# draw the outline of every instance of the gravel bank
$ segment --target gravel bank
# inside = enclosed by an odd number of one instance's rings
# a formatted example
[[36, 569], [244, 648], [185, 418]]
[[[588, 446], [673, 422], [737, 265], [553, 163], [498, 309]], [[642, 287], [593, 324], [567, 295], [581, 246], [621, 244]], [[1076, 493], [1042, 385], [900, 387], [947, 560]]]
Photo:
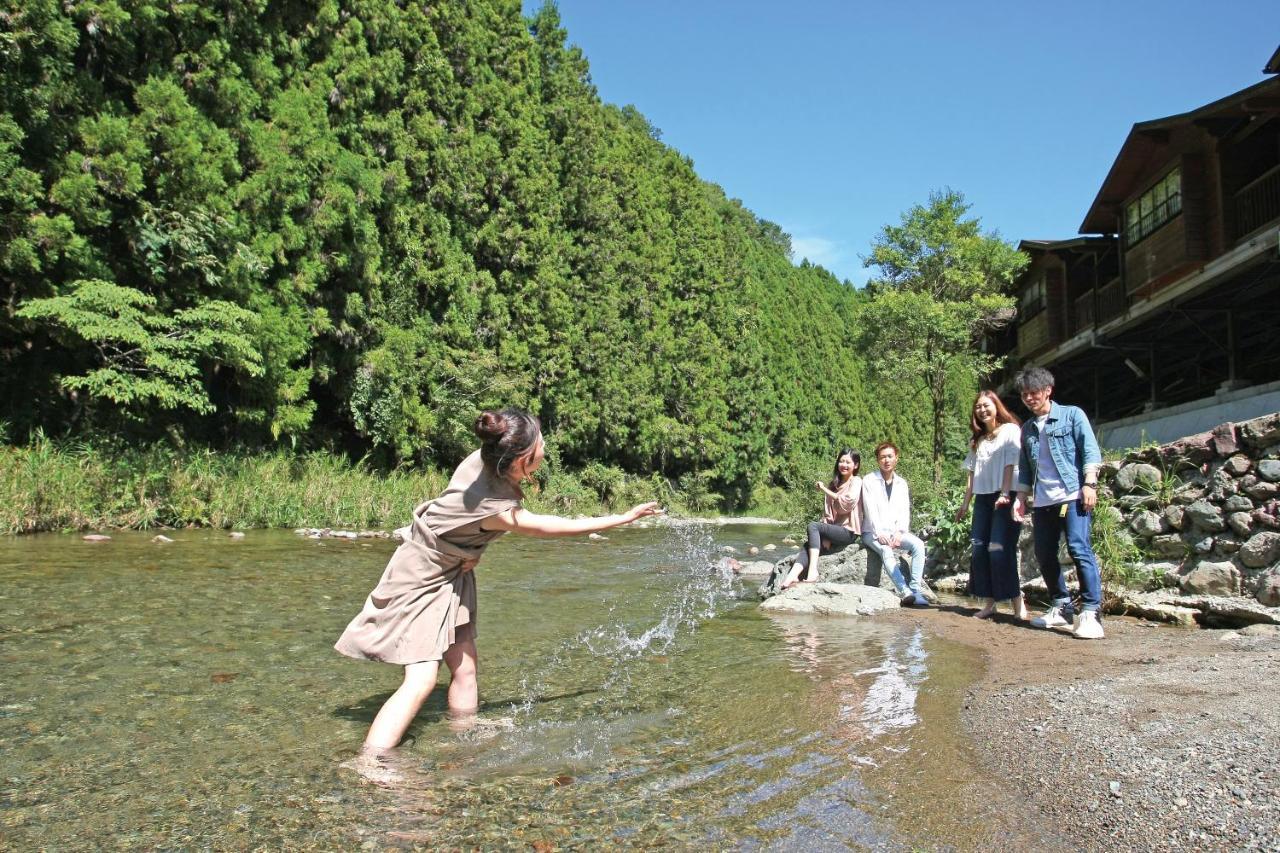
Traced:
[[926, 622], [932, 631], [984, 649], [988, 660], [987, 676], [967, 695], [962, 723], [975, 744], [982, 767], [1028, 803], [1026, 819], [1073, 848], [1098, 850], [1204, 849], [1221, 850], [1280, 849], [1280, 629], [1257, 625], [1240, 632], [1168, 628], [1121, 618], [1106, 619], [1106, 641], [1075, 641], [1069, 633], [1024, 628], [1005, 618], [993, 623], [971, 619], [972, 607], [961, 605], [926, 611], [903, 611], [888, 618]]

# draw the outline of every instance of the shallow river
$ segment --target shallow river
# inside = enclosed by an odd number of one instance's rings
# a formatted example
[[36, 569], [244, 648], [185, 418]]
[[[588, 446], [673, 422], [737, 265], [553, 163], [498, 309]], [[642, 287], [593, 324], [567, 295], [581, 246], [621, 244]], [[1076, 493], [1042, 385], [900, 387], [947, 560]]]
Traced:
[[709, 569], [720, 546], [777, 542], [780, 528], [691, 525], [609, 532], [609, 541], [504, 539], [490, 548], [478, 570], [482, 725], [464, 733], [450, 729], [439, 689], [420, 715], [386, 785], [371, 785], [346, 766], [377, 709], [398, 683], [399, 668], [344, 659], [330, 647], [381, 573], [394, 543], [304, 539], [290, 532], [251, 531], [240, 542], [214, 531], [171, 531], [172, 544], [152, 544], [150, 534], [120, 534], [100, 545], [55, 535], [0, 539], [0, 848], [295, 849], [495, 848], [968, 849], [999, 843], [1020, 847], [1017, 808], [978, 770], [956, 722], [959, 705], [981, 670], [976, 652], [930, 636], [927, 618], [872, 620], [769, 617], [756, 609], [751, 586]]

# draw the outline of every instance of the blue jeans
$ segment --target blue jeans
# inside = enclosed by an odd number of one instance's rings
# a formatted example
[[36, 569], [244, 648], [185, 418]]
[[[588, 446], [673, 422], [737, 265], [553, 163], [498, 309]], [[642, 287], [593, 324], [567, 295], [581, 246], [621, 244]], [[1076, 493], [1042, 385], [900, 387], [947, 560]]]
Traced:
[[971, 559], [969, 593], [976, 597], [1001, 601], [1016, 598], [1021, 593], [1017, 562], [1017, 545], [1020, 527], [1012, 521], [1010, 504], [996, 510], [995, 503], [1000, 493], [974, 494], [971, 533]]
[[1065, 535], [1069, 554], [1077, 569], [1083, 610], [1098, 612], [1101, 607], [1101, 581], [1097, 561], [1091, 545], [1091, 513], [1085, 512], [1079, 499], [1066, 504], [1065, 515], [1062, 504], [1041, 508], [1034, 508], [1032, 513], [1035, 555], [1054, 605], [1069, 613], [1073, 612], [1070, 597], [1058, 558], [1058, 548], [1061, 538]]
[[921, 592], [926, 549], [923, 541], [909, 533], [902, 533], [899, 549], [911, 556], [911, 576], [909, 584], [904, 580], [894, 549], [877, 541], [873, 532], [867, 531], [862, 534], [864, 545], [878, 554], [886, 571], [888, 571], [898, 592], [902, 594], [906, 586], [912, 593]]

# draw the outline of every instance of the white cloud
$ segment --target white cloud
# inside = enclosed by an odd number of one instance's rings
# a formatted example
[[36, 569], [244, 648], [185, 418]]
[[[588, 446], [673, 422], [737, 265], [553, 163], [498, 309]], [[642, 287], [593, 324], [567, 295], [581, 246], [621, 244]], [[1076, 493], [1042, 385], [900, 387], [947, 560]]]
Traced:
[[792, 240], [793, 255], [797, 263], [806, 258], [812, 263], [831, 269], [838, 265], [843, 255], [842, 247], [835, 241], [816, 236], [803, 236], [793, 235]]

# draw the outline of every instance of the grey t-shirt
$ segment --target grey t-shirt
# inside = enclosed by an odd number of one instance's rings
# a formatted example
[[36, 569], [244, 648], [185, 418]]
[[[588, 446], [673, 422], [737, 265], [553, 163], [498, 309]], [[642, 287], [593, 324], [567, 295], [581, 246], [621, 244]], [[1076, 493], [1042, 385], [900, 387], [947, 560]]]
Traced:
[[1044, 430], [1048, 414], [1035, 418], [1035, 423], [1039, 436], [1036, 483], [1034, 505], [1039, 508], [1057, 505], [1076, 500], [1079, 496], [1079, 491], [1068, 492], [1065, 488], [1059, 469], [1051, 454], [1048, 440]]

